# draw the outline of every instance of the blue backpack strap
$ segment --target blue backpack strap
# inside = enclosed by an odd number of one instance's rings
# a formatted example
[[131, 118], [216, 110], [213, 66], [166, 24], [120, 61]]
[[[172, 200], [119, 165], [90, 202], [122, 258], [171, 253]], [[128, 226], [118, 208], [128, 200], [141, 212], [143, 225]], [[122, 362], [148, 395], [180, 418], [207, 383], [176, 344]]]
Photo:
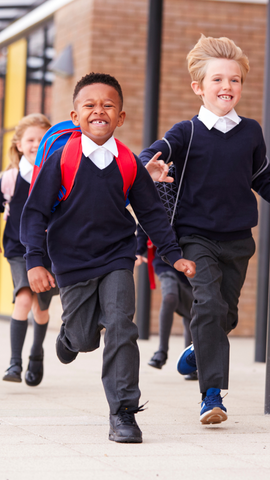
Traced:
[[62, 185], [58, 194], [57, 200], [53, 206], [52, 212], [54, 211], [58, 204], [62, 201], [67, 199], [73, 187], [76, 175], [81, 162], [82, 154], [81, 131], [74, 130], [72, 134], [67, 141], [62, 153], [61, 158], [61, 167]]
[[47, 131], [43, 137], [39, 146], [36, 158], [31, 184], [29, 191], [29, 195], [30, 194], [36, 179], [42, 166], [52, 153], [61, 147], [65, 145], [72, 133], [76, 131], [81, 132], [80, 127], [75, 127], [72, 121], [65, 121], [57, 124], [53, 126]]

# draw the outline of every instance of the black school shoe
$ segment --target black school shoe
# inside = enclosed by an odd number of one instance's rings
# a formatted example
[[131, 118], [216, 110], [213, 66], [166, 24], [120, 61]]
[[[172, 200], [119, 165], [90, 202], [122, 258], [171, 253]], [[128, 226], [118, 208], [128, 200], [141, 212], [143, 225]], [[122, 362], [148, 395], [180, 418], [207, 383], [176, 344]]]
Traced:
[[155, 368], [160, 369], [165, 365], [167, 358], [167, 353], [163, 351], [156, 351], [153, 356], [147, 364]]
[[110, 423], [109, 440], [111, 440], [120, 443], [142, 443], [142, 433], [135, 419], [134, 414], [138, 412], [138, 411], [142, 411], [142, 406], [137, 409], [130, 409], [122, 406], [116, 414], [110, 414]]
[[21, 374], [22, 370], [22, 365], [19, 363], [13, 363], [15, 364], [11, 364], [5, 372], [3, 378], [4, 381], [14, 382], [18, 383], [22, 382]]
[[27, 370], [25, 374], [25, 381], [28, 386], [32, 386], [33, 387], [38, 385], [41, 383], [43, 376], [43, 371], [44, 373], [43, 366], [43, 352], [42, 354], [38, 356], [34, 356], [30, 355], [29, 358], [29, 362]]

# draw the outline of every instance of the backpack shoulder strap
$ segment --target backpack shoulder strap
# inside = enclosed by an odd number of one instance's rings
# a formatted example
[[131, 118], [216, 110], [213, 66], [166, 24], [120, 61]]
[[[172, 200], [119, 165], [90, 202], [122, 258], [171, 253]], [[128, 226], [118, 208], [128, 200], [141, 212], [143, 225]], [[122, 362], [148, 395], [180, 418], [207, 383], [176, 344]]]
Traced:
[[134, 182], [137, 174], [137, 164], [134, 156], [130, 149], [125, 145], [121, 142], [119, 140], [115, 139], [117, 145], [118, 151], [118, 157], [115, 157], [117, 164], [123, 179], [123, 191], [125, 196], [125, 200], [127, 199], [128, 193]]
[[190, 150], [194, 134], [194, 124], [192, 120], [190, 120], [191, 128], [191, 132], [189, 140], [188, 146], [184, 163], [181, 175], [179, 182], [178, 188], [173, 211], [172, 216], [170, 222], [171, 225], [173, 226], [174, 219], [178, 203], [180, 192], [182, 185], [185, 171], [188, 160]]
[[66, 143], [62, 153], [60, 161], [61, 175], [62, 184], [58, 193], [57, 199], [54, 204], [52, 208], [53, 213], [61, 201], [66, 200], [70, 193], [72, 189], [75, 179], [81, 160], [82, 155], [81, 136], [81, 131], [74, 131], [70, 136]]
[[31, 193], [32, 188], [41, 169], [43, 165], [51, 154], [56, 150], [65, 145], [68, 140], [73, 132], [80, 132], [80, 127], [75, 127], [71, 121], [64, 121], [55, 125], [48, 130], [43, 137], [39, 146], [36, 158], [29, 194]]
[[63, 196], [59, 200], [65, 200], [69, 195], [72, 189], [75, 179], [81, 160], [82, 155], [81, 132], [79, 131], [74, 131], [68, 140], [63, 150], [61, 157], [61, 166], [62, 186], [59, 195], [62, 190]]

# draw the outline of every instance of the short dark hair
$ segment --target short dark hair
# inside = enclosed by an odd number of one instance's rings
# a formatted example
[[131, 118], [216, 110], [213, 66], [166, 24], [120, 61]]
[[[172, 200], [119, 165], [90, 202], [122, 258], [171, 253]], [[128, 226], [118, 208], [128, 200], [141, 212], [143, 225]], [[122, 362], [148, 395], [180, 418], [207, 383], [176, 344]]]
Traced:
[[91, 72], [91, 73], [86, 75], [79, 80], [76, 85], [74, 89], [73, 98], [73, 103], [75, 102], [76, 98], [80, 91], [80, 90], [86, 86], [93, 84], [100, 83], [111, 86], [118, 92], [120, 98], [121, 104], [121, 108], [122, 110], [123, 102], [123, 95], [121, 87], [119, 83], [116, 79], [116, 78], [108, 74]]

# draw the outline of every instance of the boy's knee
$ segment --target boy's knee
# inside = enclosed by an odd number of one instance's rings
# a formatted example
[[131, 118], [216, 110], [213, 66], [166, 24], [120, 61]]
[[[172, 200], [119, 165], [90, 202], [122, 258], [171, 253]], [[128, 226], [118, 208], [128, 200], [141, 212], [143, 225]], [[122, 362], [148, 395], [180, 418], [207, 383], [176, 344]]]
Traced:
[[[81, 352], [85, 353], [93, 351], [99, 348], [100, 342], [100, 329], [93, 329], [89, 331], [81, 331], [78, 329], [67, 329], [65, 324], [62, 324], [58, 338], [59, 340], [64, 346], [68, 351], [75, 352]], [[62, 349], [59, 354], [61, 355]]]
[[135, 344], [139, 336], [138, 332], [138, 328], [136, 324], [127, 316], [123, 315], [114, 315], [114, 318], [111, 318], [109, 322], [105, 326], [108, 338], [115, 339], [120, 343], [127, 343], [125, 342], [130, 341]]
[[195, 298], [192, 305], [192, 316], [194, 319], [194, 316], [201, 318], [201, 316], [207, 317], [209, 322], [210, 322], [211, 317], [215, 322], [218, 318], [220, 322], [223, 329], [226, 330], [228, 311], [229, 308], [227, 303], [222, 299], [211, 297], [206, 297], [200, 301]]
[[56, 350], [57, 356], [61, 362], [61, 363], [66, 364], [71, 363], [77, 357], [78, 353], [70, 350], [63, 344], [60, 338], [60, 336], [59, 335], [56, 341]]
[[206, 307], [211, 309], [212, 311], [217, 312], [224, 311], [224, 310], [228, 311], [228, 306], [227, 302], [223, 299], [221, 295], [212, 295], [206, 292], [205, 292], [200, 295], [194, 294], [193, 305], [196, 308], [204, 308]]

